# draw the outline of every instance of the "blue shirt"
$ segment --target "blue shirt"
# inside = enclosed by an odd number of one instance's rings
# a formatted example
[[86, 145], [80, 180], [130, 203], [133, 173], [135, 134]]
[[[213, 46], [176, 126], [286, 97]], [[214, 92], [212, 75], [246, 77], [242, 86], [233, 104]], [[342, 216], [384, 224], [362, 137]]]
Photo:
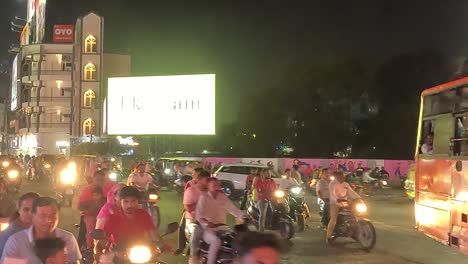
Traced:
[[22, 227], [15, 222], [11, 222], [13, 223], [10, 223], [7, 229], [0, 233], [0, 258], [1, 258], [3, 251], [5, 245], [9, 237], [18, 232], [24, 229], [26, 229]]
[[[34, 248], [33, 234], [32, 227], [20, 231], [13, 235], [8, 239], [3, 251], [2, 257], [0, 263], [4, 263], [6, 259], [11, 258], [11, 259], [22, 260], [27, 264], [42, 264], [39, 258], [35, 255]], [[75, 263], [82, 258], [79, 248], [78, 244], [73, 234], [64, 230], [57, 228], [55, 231], [55, 236], [64, 240], [66, 244], [66, 248], [68, 257], [68, 263]]]

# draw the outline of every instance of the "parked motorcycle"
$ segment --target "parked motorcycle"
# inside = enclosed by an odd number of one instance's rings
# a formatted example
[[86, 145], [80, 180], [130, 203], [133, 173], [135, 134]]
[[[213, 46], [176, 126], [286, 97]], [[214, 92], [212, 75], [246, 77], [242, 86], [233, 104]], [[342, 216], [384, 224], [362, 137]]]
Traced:
[[[272, 198], [269, 202], [268, 207], [267, 213], [266, 217], [265, 228], [271, 230], [278, 230], [282, 238], [287, 239], [291, 239], [294, 235], [295, 229], [294, 231], [293, 220], [289, 215], [289, 206], [286, 197], [286, 193], [281, 190], [276, 190]], [[259, 210], [251, 203], [247, 211], [253, 220], [255, 225], [258, 227], [258, 223], [260, 214]]]
[[344, 200], [343, 201], [339, 201], [342, 205], [339, 211], [333, 237], [335, 239], [339, 237], [349, 237], [360, 243], [363, 249], [370, 251], [375, 246], [376, 240], [376, 232], [374, 227], [370, 221], [364, 218], [367, 214], [367, 207], [364, 202], [360, 200], [356, 200], [352, 203], [348, 201]]
[[59, 173], [59, 178], [55, 186], [56, 190], [56, 194], [58, 198], [59, 203], [62, 205], [67, 205], [67, 204], [71, 207], [73, 199], [75, 192], [75, 186], [77, 179], [77, 171], [75, 162], [69, 162], [65, 168]]
[[[115, 263], [115, 264], [140, 263], [167, 264], [157, 258], [161, 253], [161, 249], [156, 245], [149, 243], [134, 241], [127, 241], [129, 242], [118, 245], [108, 245], [105, 231], [98, 229], [92, 231], [91, 235], [94, 239], [99, 241], [97, 248], [97, 257], [100, 264]], [[178, 230], [178, 224], [174, 222], [169, 224], [168, 225], [165, 233], [161, 235], [162, 238]]]
[[298, 232], [304, 231], [305, 227], [305, 220], [310, 217], [310, 211], [306, 202], [305, 201], [305, 188], [297, 186], [293, 186], [288, 189], [287, 194], [289, 206], [289, 215], [293, 220], [297, 222], [298, 228]]

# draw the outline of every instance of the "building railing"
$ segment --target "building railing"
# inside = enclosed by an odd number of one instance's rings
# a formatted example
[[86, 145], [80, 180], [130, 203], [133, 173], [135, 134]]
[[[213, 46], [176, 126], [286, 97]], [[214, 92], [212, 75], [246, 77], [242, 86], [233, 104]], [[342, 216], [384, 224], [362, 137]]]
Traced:
[[[39, 102], [71, 102], [71, 96], [56, 96], [52, 97], [40, 96], [39, 98]], [[39, 97], [31, 97], [30, 100], [30, 102], [37, 102], [38, 98]]]
[[40, 73], [42, 75], [63, 75], [67, 74], [67, 75], [72, 73], [72, 72], [71, 68], [70, 70], [42, 70], [40, 71], [36, 70], [32, 70], [31, 73], [32, 77], [33, 75], [35, 76], [39, 74]]
[[[55, 128], [66, 129], [70, 128], [70, 122], [53, 123], [45, 122], [40, 122], [39, 127], [39, 129], [44, 128]], [[37, 123], [32, 122], [34, 123], [31, 123], [31, 128], [35, 128], [37, 124]]]

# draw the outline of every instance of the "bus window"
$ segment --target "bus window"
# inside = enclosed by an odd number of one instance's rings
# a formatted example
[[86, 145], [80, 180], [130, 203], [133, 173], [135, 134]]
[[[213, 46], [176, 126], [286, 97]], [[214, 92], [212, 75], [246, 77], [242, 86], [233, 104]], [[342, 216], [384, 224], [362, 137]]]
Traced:
[[433, 155], [444, 155], [448, 156], [452, 154], [451, 147], [451, 140], [454, 134], [454, 119], [453, 114], [444, 114], [438, 115], [435, 119], [435, 123], [437, 124], [434, 129], [433, 146]]
[[452, 139], [453, 143], [453, 155], [460, 156], [468, 156], [468, 114], [464, 114], [466, 115], [460, 116], [455, 118], [455, 123], [454, 125], [455, 129], [454, 138]]
[[423, 103], [424, 101], [423, 112], [423, 116], [428, 117], [426, 116], [431, 116], [450, 113], [454, 110], [454, 107], [459, 99], [455, 90], [449, 90], [443, 92], [425, 97]]
[[421, 141], [419, 144], [419, 154], [432, 154], [433, 141], [435, 125], [435, 120], [426, 120], [424, 121], [423, 121], [421, 134], [422, 136]]

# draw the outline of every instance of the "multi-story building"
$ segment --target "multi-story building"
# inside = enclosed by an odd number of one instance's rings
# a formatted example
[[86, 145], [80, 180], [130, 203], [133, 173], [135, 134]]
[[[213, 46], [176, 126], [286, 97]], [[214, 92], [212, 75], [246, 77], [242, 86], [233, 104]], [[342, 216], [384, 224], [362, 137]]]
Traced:
[[[94, 13], [90, 13], [78, 19], [75, 25], [71, 24], [64, 24], [51, 26], [44, 22], [45, 18], [40, 18], [43, 7], [34, 11], [28, 10], [28, 19], [33, 20], [27, 23], [21, 37], [21, 48], [13, 64], [10, 100], [9, 127], [8, 132], [10, 140], [10, 154], [27, 154], [31, 155], [69, 153], [70, 144], [102, 140], [105, 130], [105, 103], [107, 77], [130, 76], [130, 57], [126, 55], [105, 54], [103, 48], [104, 35], [103, 31], [104, 23], [103, 18]], [[53, 39], [49, 43], [44, 43], [44, 34], [46, 39]], [[44, 25], [40, 30], [37, 25]], [[54, 30], [51, 34], [47, 29]], [[29, 15], [31, 11], [35, 15]], [[29, 0], [33, 2], [38, 0]]]

